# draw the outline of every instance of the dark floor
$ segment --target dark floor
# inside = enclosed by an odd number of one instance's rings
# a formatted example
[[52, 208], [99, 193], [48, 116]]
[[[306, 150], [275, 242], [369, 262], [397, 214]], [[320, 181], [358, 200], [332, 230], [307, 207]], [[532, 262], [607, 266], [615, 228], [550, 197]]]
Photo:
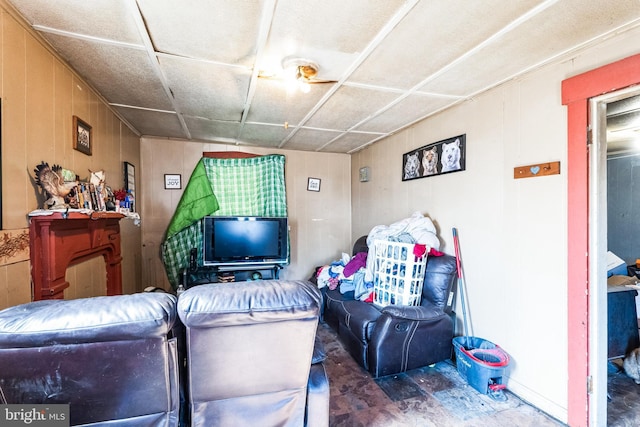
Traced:
[[[331, 400], [330, 405], [330, 426], [402, 427], [407, 426], [486, 426], [505, 427], [524, 426], [539, 427], [564, 425], [546, 414], [522, 401], [507, 390], [504, 394], [506, 401], [497, 401], [476, 391], [462, 379], [451, 361], [440, 362], [431, 367], [426, 367], [375, 380], [350, 357], [338, 340], [334, 331], [325, 324], [321, 324], [318, 329], [328, 356], [325, 362], [330, 381]], [[637, 418], [640, 413], [640, 386], [622, 372], [611, 369], [609, 383], [609, 393], [612, 399], [608, 406], [609, 426], [638, 426]]]
[[607, 425], [610, 427], [634, 427], [640, 425], [640, 386], [624, 373], [622, 366], [622, 359], [616, 359], [609, 363], [608, 386], [608, 391], [609, 401], [607, 407]]

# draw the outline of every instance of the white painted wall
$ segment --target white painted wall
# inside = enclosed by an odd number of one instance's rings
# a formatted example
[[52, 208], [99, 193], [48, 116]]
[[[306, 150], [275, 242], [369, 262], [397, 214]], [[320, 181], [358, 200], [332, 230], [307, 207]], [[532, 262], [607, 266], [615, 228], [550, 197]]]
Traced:
[[[375, 225], [392, 223], [418, 210], [434, 219], [443, 245], [440, 250], [454, 254], [452, 227], [458, 229], [467, 288], [471, 327], [475, 334], [502, 346], [512, 356], [508, 389], [561, 421], [567, 421], [567, 271], [567, 130], [566, 109], [561, 103], [561, 82], [566, 78], [637, 53], [639, 48], [640, 30], [636, 28], [593, 45], [570, 58], [565, 58], [467, 101], [353, 155], [352, 174], [353, 238], [366, 234]], [[404, 182], [401, 181], [402, 154], [417, 148], [460, 134], [467, 135], [466, 171]], [[561, 175], [519, 179], [512, 178], [514, 167], [553, 161], [561, 161]], [[358, 182], [358, 169], [364, 166], [370, 167], [371, 179], [365, 183]]]

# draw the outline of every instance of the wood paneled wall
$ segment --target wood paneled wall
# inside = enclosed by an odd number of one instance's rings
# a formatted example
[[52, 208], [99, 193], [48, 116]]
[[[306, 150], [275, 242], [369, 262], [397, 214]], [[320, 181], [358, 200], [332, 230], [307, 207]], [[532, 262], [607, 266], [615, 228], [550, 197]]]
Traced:
[[[146, 286], [152, 285], [170, 289], [160, 256], [160, 249], [167, 227], [195, 165], [206, 151], [239, 151], [261, 155], [272, 154], [285, 154], [285, 172], [291, 248], [291, 263], [280, 274], [281, 279], [307, 279], [316, 266], [325, 264], [340, 258], [342, 252], [350, 253], [352, 244], [351, 233], [351, 156], [346, 154], [308, 152], [182, 141], [143, 137], [141, 141], [142, 163], [142, 184], [146, 190], [137, 202], [142, 204], [145, 215], [142, 225], [143, 281]], [[182, 190], [164, 190], [164, 174], [182, 174]], [[307, 191], [307, 181], [308, 177], [321, 178], [321, 192]]]
[[[106, 170], [106, 183], [115, 189], [123, 187], [123, 162], [127, 161], [136, 165], [140, 164], [140, 138], [119, 120], [104, 101], [15, 14], [11, 8], [0, 0], [0, 33], [3, 41], [0, 47], [0, 94], [2, 110], [2, 223], [4, 229], [15, 230], [28, 228], [28, 212], [41, 207], [42, 201], [34, 179], [33, 168], [42, 161], [59, 165], [76, 172], [82, 180], [88, 179], [89, 170]], [[28, 260], [0, 264], [0, 309], [31, 301], [30, 264]], [[68, 269], [67, 278], [71, 285], [65, 294], [65, 299], [104, 294], [106, 282], [104, 263], [102, 257], [81, 263]], [[122, 220], [123, 244], [123, 286], [125, 294], [141, 290], [140, 247], [141, 229], [130, 220]], [[93, 127], [93, 153], [90, 157], [72, 148], [72, 118], [75, 114]]]

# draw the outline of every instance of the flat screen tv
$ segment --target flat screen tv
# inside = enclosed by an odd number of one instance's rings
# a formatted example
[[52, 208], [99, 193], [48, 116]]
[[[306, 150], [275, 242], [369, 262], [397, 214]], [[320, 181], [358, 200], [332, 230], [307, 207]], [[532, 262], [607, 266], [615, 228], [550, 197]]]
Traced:
[[288, 221], [286, 217], [227, 216], [206, 216], [203, 221], [203, 266], [248, 266], [281, 265], [288, 264], [288, 241]]

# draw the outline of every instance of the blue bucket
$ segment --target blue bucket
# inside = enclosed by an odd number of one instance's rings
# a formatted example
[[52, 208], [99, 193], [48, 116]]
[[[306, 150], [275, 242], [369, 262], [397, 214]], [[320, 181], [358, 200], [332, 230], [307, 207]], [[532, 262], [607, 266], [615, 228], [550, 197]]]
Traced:
[[453, 337], [453, 345], [455, 350], [457, 370], [462, 377], [475, 389], [482, 394], [486, 394], [498, 392], [506, 388], [506, 379], [504, 378], [509, 364], [509, 355], [498, 346], [487, 340], [477, 337], [465, 336]]

